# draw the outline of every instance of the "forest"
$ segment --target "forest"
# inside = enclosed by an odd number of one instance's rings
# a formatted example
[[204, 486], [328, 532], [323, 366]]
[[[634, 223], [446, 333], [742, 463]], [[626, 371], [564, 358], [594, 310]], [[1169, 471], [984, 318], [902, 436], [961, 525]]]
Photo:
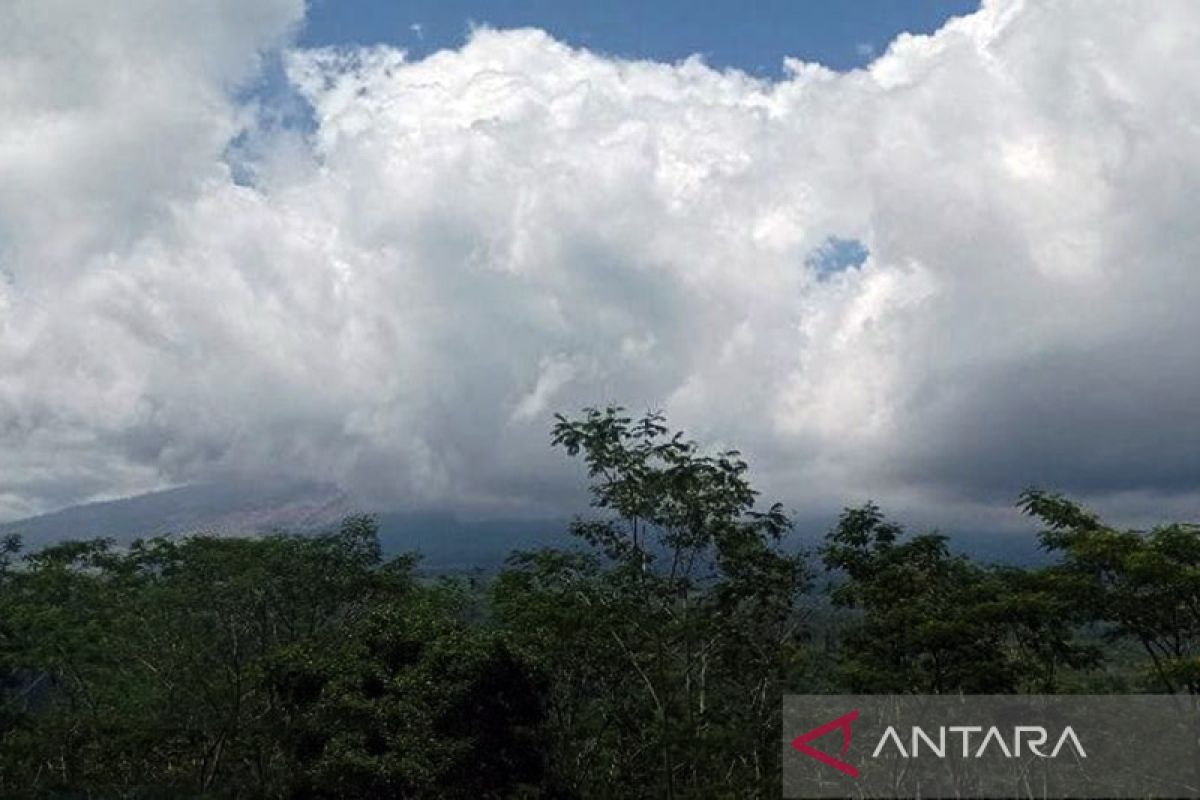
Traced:
[[109, 540], [69, 540], [31, 552], [13, 535], [0, 542], [0, 797], [458, 798], [730, 798], [779, 796], [782, 695], [796, 693], [1119, 693], [1200, 691], [1200, 526], [1175, 522], [1144, 531], [1112, 528], [1090, 511], [1051, 490], [1027, 489], [1017, 499], [1052, 560], [1036, 568], [986, 564], [953, 552], [941, 533], [910, 534], [873, 504], [847, 509], [814, 552], [798, 549], [788, 513], [758, 497], [739, 452], [711, 452], [652, 414], [637, 418], [614, 406], [556, 419], [551, 444], [587, 466], [593, 508], [572, 524], [574, 546], [514, 552], [498, 575], [431, 576], [420, 571], [419, 554], [382, 553], [373, 518], [359, 515], [320, 535], [158, 537], [119, 547]]

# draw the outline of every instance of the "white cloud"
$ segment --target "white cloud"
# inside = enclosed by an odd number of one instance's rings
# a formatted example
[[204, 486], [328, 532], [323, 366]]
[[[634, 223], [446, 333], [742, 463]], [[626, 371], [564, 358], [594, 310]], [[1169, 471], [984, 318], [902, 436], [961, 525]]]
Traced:
[[[10, 515], [86, 498], [231, 472], [280, 473], [338, 481], [376, 501], [521, 511], [558, 499], [579, 481], [546, 446], [549, 414], [595, 402], [662, 407], [698, 435], [743, 446], [769, 490], [798, 505], [876, 498], [910, 509], [935, 501], [964, 516], [989, 517], [1028, 481], [1044, 481], [1137, 511], [1135, 500], [1197, 493], [1200, 236], [1191, 220], [1200, 188], [1200, 8], [1191, 3], [994, 3], [930, 36], [901, 36], [865, 70], [841, 74], [789, 60], [789, 78], [775, 83], [687, 63], [621, 62], [570, 48], [537, 31], [476, 31], [466, 46], [411, 63], [396, 49], [288, 52], [288, 75], [313, 108], [312, 134], [257, 129], [253, 186], [235, 184], [223, 155], [257, 115], [232, 92], [299, 18], [299, 2], [234, 2], [88, 15], [86, 4], [16, 4], [0, 15], [0, 179], [0, 470], [0, 511]], [[819, 277], [810, 257], [832, 237], [861, 241], [870, 252], [862, 268]]]

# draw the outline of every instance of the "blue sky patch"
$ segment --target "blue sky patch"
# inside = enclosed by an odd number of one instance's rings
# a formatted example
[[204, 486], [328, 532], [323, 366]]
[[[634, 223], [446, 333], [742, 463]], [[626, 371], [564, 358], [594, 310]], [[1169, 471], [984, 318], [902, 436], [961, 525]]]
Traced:
[[819, 280], [824, 280], [833, 275], [851, 269], [858, 269], [864, 264], [869, 254], [869, 249], [858, 239], [829, 236], [806, 260], [806, 265], [815, 270]]
[[619, 57], [674, 62], [698, 53], [716, 68], [733, 67], [761, 77], [781, 78], [784, 57], [819, 62], [832, 69], [845, 70], [866, 65], [901, 32], [932, 33], [950, 18], [977, 11], [979, 0], [856, 0], [852, 2], [798, 2], [794, 0], [760, 0], [750, 5], [741, 0], [657, 0], [648, 3], [629, 0], [379, 0], [310, 0], [308, 18], [300, 43], [307, 46], [389, 44], [406, 49], [415, 60], [441, 49], [460, 47], [474, 24], [499, 28], [538, 27], [568, 44]]

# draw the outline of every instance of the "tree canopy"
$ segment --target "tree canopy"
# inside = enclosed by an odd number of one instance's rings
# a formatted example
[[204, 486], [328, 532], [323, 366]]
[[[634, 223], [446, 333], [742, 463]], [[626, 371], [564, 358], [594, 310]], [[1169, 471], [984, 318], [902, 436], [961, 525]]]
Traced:
[[0, 795], [7, 797], [470, 798], [768, 798], [779, 793], [781, 696], [806, 692], [959, 693], [1200, 691], [1200, 527], [1178, 522], [1143, 531], [1112, 528], [1086, 509], [1051, 491], [1027, 490], [1018, 502], [1042, 527], [1040, 542], [1055, 561], [1041, 568], [984, 564], [951, 550], [952, 539], [937, 532], [910, 534], [871, 503], [844, 511], [815, 554], [801, 551], [782, 505], [762, 503], [738, 451], [709, 451], [653, 413], [635, 418], [614, 406], [556, 419], [550, 443], [586, 466], [592, 509], [571, 524], [572, 545], [514, 553], [495, 576], [435, 576], [420, 571], [418, 554], [384, 554], [373, 518], [351, 516], [336, 530], [316, 536], [157, 537], [119, 548], [110, 540], [70, 541], [27, 553], [16, 536], [0, 540]]

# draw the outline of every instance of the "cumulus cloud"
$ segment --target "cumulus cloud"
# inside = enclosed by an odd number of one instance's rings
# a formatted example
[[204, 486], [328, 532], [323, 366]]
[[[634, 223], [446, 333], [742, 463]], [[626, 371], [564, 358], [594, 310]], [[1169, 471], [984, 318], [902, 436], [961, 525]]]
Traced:
[[[901, 36], [865, 70], [841, 73], [790, 60], [786, 80], [766, 81], [702, 64], [621, 61], [572, 48], [536, 30], [477, 30], [461, 48], [411, 62], [397, 49], [279, 50], [303, 14], [299, 0], [161, 6], [147, 1], [104, 16], [79, 3], [9, 3], [0, 15], [0, 512], [11, 516], [91, 497], [233, 474], [334, 480], [371, 503], [527, 513], [555, 507], [579, 481], [545, 445], [552, 411], [608, 402], [663, 409], [697, 436], [745, 449], [766, 489], [800, 508], [867, 498], [994, 523], [1022, 485], [1036, 481], [1082, 493], [1134, 515], [1163, 502], [1185, 510], [1200, 493], [1199, 230], [1191, 221], [1200, 190], [1200, 8], [1192, 3], [992, 2], [930, 36]], [[266, 54], [282, 53], [289, 85], [312, 109], [306, 130], [263, 124], [270, 111], [244, 91]], [[830, 241], [853, 245], [856, 269], [822, 269]]]

